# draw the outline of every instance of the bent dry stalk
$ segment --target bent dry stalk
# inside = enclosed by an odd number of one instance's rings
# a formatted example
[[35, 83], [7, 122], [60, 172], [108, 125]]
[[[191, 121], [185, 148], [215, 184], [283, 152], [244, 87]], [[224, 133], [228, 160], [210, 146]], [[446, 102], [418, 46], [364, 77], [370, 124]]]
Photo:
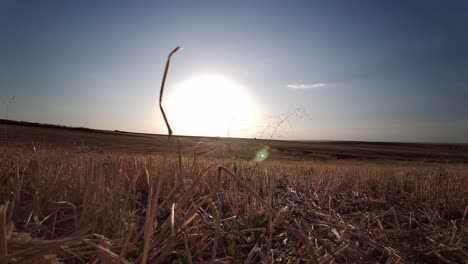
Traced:
[[168, 133], [169, 137], [170, 138], [172, 134], [172, 130], [169, 123], [167, 118], [163, 107], [162, 104], [163, 95], [165, 83], [169, 67], [171, 58], [173, 54], [182, 49], [182, 48], [178, 46], [173, 51], [172, 50], [168, 56], [166, 63], [162, 81], [160, 90], [159, 105], [160, 109], [164, 119], [166, 125], [168, 129]]
[[[145, 221], [144, 232], [144, 236], [143, 253], [140, 257], [143, 264], [147, 263], [149, 256], [154, 230], [154, 221], [158, 213], [158, 206], [159, 208], [158, 200], [165, 175], [163, 174], [159, 175], [156, 185], [154, 193], [153, 192], [153, 185], [152, 176], [151, 178], [147, 169], [146, 173], [148, 181], [148, 187], [150, 191], [148, 198], [147, 211], [147, 215]], [[169, 123], [164, 110], [162, 103], [165, 84], [166, 79], [172, 55], [182, 48], [177, 47], [169, 53], [166, 63], [162, 81], [160, 90], [159, 105], [162, 114], [166, 125], [168, 129], [168, 142], [165, 154], [163, 160], [163, 165], [165, 165], [167, 161], [167, 156], [169, 152], [171, 142], [172, 130]], [[174, 216], [174, 204], [171, 213], [172, 211], [172, 220]], [[171, 235], [174, 236], [173, 225], [173, 220], [172, 222], [172, 230]]]

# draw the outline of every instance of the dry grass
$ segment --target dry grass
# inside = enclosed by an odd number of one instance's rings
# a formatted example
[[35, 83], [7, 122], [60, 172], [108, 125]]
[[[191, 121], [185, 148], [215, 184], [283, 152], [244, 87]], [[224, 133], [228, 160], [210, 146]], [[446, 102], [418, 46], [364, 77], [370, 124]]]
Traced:
[[375, 165], [368, 163], [343, 165], [277, 161], [258, 164], [245, 161], [218, 160], [189, 156], [163, 156], [84, 154], [69, 153], [59, 149], [38, 149], [33, 151], [22, 148], [2, 148], [0, 159], [1, 200], [4, 204], [0, 208], [0, 263], [158, 263], [162, 262], [199, 263], [205, 262], [230, 263], [286, 262], [293, 263], [443, 262], [466, 262], [468, 255], [467, 213], [468, 169], [463, 165]]

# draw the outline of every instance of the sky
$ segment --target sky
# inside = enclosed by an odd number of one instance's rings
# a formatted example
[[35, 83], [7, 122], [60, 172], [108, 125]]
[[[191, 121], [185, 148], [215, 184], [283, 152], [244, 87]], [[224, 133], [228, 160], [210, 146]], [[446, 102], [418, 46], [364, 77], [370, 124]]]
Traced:
[[[167, 54], [178, 45], [185, 49], [172, 57], [165, 93], [172, 102], [168, 116], [183, 118], [174, 123], [176, 134], [195, 134], [207, 131], [218, 135], [283, 139], [316, 140], [342, 140], [468, 143], [468, 1], [258, 1], [40, 1], [0, 0], [0, 96], [2, 100], [1, 118], [104, 129], [154, 133], [167, 133], [158, 105], [159, 90]], [[223, 76], [224, 80], [242, 90], [242, 97], [219, 98], [213, 95], [207, 99], [194, 98], [198, 105], [175, 92], [184, 84], [193, 83], [201, 76]], [[216, 109], [228, 105], [238, 105], [237, 110], [256, 116], [247, 126], [229, 127], [232, 123], [223, 121]], [[205, 130], [179, 130], [181, 125], [197, 126], [197, 107], [217, 102], [204, 112], [210, 123]], [[241, 98], [249, 97], [249, 109]], [[14, 95], [14, 103], [6, 103]]]

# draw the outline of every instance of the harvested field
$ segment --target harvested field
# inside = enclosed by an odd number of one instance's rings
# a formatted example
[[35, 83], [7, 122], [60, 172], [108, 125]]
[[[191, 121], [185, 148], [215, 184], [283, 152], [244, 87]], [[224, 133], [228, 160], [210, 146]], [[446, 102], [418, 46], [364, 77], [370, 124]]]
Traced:
[[[0, 255], [2, 262], [17, 263], [202, 263], [206, 262], [227, 263], [461, 263], [467, 262], [468, 242], [467, 216], [468, 210], [468, 171], [466, 146], [416, 144], [342, 143], [312, 143], [213, 138], [174, 137], [170, 143], [162, 136], [25, 126], [9, 124], [0, 126], [3, 132], [0, 153], [1, 206], [0, 211]], [[265, 162], [253, 162], [252, 157], [262, 146], [270, 146], [270, 156]]]
[[[435, 164], [468, 164], [468, 145], [456, 144], [387, 143], [383, 142], [346, 142], [332, 141], [328, 142], [300, 141], [289, 141], [208, 137], [198, 137], [174, 136], [176, 143], [171, 145], [170, 152], [177, 154], [180, 148], [182, 154], [191, 155], [195, 154], [217, 158], [239, 158], [245, 160], [252, 159], [256, 151], [267, 145], [270, 149], [271, 158], [275, 160], [332, 161], [361, 161]], [[81, 153], [86, 152], [101, 152], [112, 153], [161, 154], [167, 152], [167, 135], [146, 134], [117, 131], [98, 130], [85, 128], [73, 128], [13, 121], [0, 120], [0, 142], [10, 147], [32, 148], [35, 146], [41, 148], [63, 148], [68, 151]]]

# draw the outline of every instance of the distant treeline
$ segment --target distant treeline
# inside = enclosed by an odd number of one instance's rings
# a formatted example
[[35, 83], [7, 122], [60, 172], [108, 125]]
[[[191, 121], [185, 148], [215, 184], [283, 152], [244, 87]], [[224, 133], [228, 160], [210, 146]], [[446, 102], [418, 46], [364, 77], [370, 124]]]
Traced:
[[95, 129], [83, 127], [74, 127], [62, 125], [50, 124], [46, 124], [34, 122], [20, 121], [12, 120], [0, 119], [0, 125], [14, 125], [32, 127], [50, 128], [59, 129], [78, 131], [92, 132], [96, 133], [117, 134], [121, 134], [137, 136], [153, 136], [158, 134], [143, 133], [131, 132], [119, 130], [113, 130], [115, 131], [107, 130]]
[[47, 124], [31, 122], [23, 121], [10, 120], [0, 119], [0, 124], [9, 125], [15, 125], [33, 127], [54, 128], [59, 129], [74, 130], [78, 130], [90, 132], [105, 132], [93, 129], [82, 127], [73, 127], [61, 125], [51, 124]]

